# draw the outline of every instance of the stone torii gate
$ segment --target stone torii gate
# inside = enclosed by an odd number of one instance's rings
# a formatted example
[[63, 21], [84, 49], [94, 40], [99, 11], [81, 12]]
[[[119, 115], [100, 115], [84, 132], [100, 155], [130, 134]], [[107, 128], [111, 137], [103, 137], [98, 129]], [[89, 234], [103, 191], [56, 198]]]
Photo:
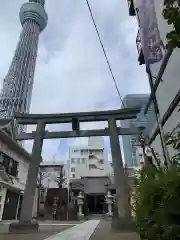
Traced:
[[[122, 109], [109, 111], [85, 112], [75, 113], [51, 114], [23, 114], [17, 113], [14, 118], [18, 124], [27, 125], [37, 124], [36, 131], [29, 133], [22, 133], [17, 138], [17, 140], [28, 140], [33, 139], [32, 157], [33, 161], [30, 163], [22, 205], [19, 223], [17, 225], [11, 224], [10, 229], [12, 231], [16, 229], [28, 229], [32, 227], [32, 211], [35, 192], [37, 185], [37, 177], [41, 160], [41, 156], [43, 141], [43, 139], [68, 138], [98, 136], [109, 136], [112, 156], [112, 161], [114, 170], [116, 193], [117, 197], [118, 217], [115, 221], [119, 225], [118, 228], [128, 228], [132, 222], [131, 209], [129, 202], [129, 189], [127, 179], [124, 172], [122, 157], [120, 149], [119, 135], [130, 135], [139, 134], [139, 129], [135, 128], [125, 128], [117, 127], [116, 120], [123, 120], [136, 118], [137, 114], [140, 112], [140, 108], [126, 108]], [[80, 130], [80, 122], [94, 122], [97, 121], [108, 121], [108, 128], [95, 130]], [[50, 132], [45, 130], [46, 124], [56, 124], [59, 123], [72, 123], [72, 131]], [[38, 230], [38, 223], [36, 227]]]

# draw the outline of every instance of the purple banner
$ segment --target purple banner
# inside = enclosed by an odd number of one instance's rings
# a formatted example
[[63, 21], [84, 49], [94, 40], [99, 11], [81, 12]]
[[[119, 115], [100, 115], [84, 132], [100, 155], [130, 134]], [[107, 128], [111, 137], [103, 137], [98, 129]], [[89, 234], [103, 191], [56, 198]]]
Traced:
[[162, 60], [164, 52], [164, 46], [162, 41], [160, 37], [155, 9], [154, 0], [136, 0], [135, 2], [138, 19], [139, 20], [140, 32], [141, 39], [143, 50], [145, 61], [148, 65], [156, 63]]

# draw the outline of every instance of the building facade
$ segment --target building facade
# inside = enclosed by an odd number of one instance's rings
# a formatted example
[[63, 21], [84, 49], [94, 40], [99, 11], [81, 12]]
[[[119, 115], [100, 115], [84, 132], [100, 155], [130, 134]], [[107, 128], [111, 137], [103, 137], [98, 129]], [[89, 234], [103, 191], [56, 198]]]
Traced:
[[[152, 38], [149, 31], [148, 41], [152, 43], [151, 57], [153, 56], [157, 61], [150, 65], [150, 69], [152, 74], [154, 78], [154, 85], [155, 85], [157, 101], [159, 106], [161, 121], [164, 126], [164, 130], [165, 134], [170, 131], [170, 134], [179, 123], [180, 116], [180, 112], [178, 110], [178, 105], [180, 101], [180, 89], [179, 78], [180, 70], [178, 64], [180, 60], [180, 51], [177, 47], [172, 52], [169, 50], [165, 50], [165, 48], [163, 52], [162, 46], [166, 46], [167, 42], [166, 34], [172, 30], [172, 26], [168, 25], [162, 14], [164, 6], [164, 1], [162, 0], [157, 1], [153, 0], [150, 0], [145, 3], [149, 4], [150, 8], [144, 8], [144, 16], [150, 16], [146, 20], [151, 18], [151, 22], [148, 22], [149, 26], [152, 23], [156, 25], [156, 29], [154, 39], [160, 39], [159, 43], [158, 41], [159, 48], [153, 48], [153, 44]], [[146, 21], [138, 14], [140, 7], [142, 7], [145, 1], [139, 0], [128, 0], [129, 14], [137, 17], [137, 22], [139, 29], [137, 36], [138, 62], [145, 68], [145, 63], [143, 44], [143, 37], [140, 33], [140, 24], [142, 28], [142, 24]], [[163, 156], [161, 144], [158, 128], [156, 123], [151, 133], [151, 137], [150, 142], [155, 150], [160, 156], [162, 160]], [[169, 149], [170, 156], [174, 156], [174, 151], [171, 149]], [[163, 54], [161, 58], [160, 49]], [[152, 24], [149, 29], [151, 30]]]
[[66, 164], [64, 161], [52, 162], [45, 161], [40, 164], [41, 179], [41, 183], [44, 188], [57, 188], [59, 187], [58, 184], [59, 181], [58, 180], [62, 173], [63, 181], [63, 187], [66, 188], [67, 186], [67, 175]]
[[[149, 94], [128, 94], [123, 98], [124, 107], [128, 107], [132, 108], [134, 107], [141, 106], [141, 111], [138, 115], [136, 119], [132, 119], [124, 121], [121, 121], [121, 125], [126, 128], [133, 127], [141, 127], [139, 126], [145, 127], [147, 136], [150, 133], [155, 122], [155, 116], [154, 111], [152, 107], [149, 109], [148, 113], [145, 117], [144, 114], [144, 109], [146, 106], [149, 98]], [[136, 154], [137, 142], [137, 136], [135, 135], [131, 135], [129, 136], [122, 136], [124, 153], [125, 163], [127, 167], [139, 166], [141, 164], [140, 163], [137, 158]]]
[[[25, 188], [29, 164], [32, 160], [30, 154], [25, 151], [20, 145], [15, 142], [10, 135], [5, 132], [7, 131], [1, 129], [0, 134], [0, 220], [14, 220], [19, 218], [20, 214], [21, 205]], [[37, 190], [34, 199], [34, 203], [32, 217], [36, 217], [37, 209]]]
[[54, 200], [60, 197], [61, 200], [65, 198], [66, 198], [66, 203], [68, 198], [69, 182], [67, 177], [67, 173], [66, 164], [64, 161], [53, 162], [49, 162], [45, 161], [40, 164], [40, 169], [38, 178], [39, 180], [39, 186], [40, 186], [38, 194], [38, 215], [44, 219], [52, 219], [52, 211]]
[[0, 96], [0, 114], [1, 118], [11, 118], [15, 112], [29, 112], [32, 92], [34, 76], [35, 68], [38, 46], [39, 35], [42, 30], [46, 27], [47, 21], [47, 15], [44, 8], [44, 0], [28, 0], [30, 1], [22, 5], [19, 15], [22, 26], [22, 29], [18, 43], [11, 63], [7, 74], [4, 79], [2, 89]]
[[104, 176], [108, 174], [111, 169], [109, 169], [108, 159], [105, 155], [104, 148], [104, 141], [103, 137], [90, 137], [88, 141], [88, 142], [87, 146], [71, 147], [70, 146], [69, 153], [69, 175], [70, 179], [80, 179], [81, 177], [88, 176]]

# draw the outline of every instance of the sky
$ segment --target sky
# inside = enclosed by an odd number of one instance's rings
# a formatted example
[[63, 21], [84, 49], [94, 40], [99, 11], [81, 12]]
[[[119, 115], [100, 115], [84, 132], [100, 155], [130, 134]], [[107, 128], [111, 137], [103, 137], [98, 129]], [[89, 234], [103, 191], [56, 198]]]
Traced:
[[[120, 109], [121, 105], [120, 100], [114, 85], [95, 31], [85, 0], [46, 0], [46, 8], [48, 15], [48, 25], [40, 35], [39, 46], [33, 90], [31, 108], [31, 113], [57, 113], [87, 111]], [[122, 97], [131, 93], [145, 93], [149, 92], [149, 86], [144, 66], [139, 66], [137, 59], [136, 39], [137, 31], [137, 23], [135, 18], [128, 15], [127, 0], [89, 0], [96, 23], [98, 28], [116, 79], [118, 87], [121, 93]], [[7, 0], [5, 1], [0, 1], [0, 30], [1, 34], [0, 43], [1, 62], [0, 67], [0, 88], [7, 72], [22, 28], [19, 19], [19, 9], [26, 0]], [[86, 144], [87, 139], [83, 138], [79, 139], [44, 140], [42, 155], [45, 162], [53, 160], [66, 161], [68, 157], [68, 149], [70, 145], [77, 145]], [[91, 123], [82, 125], [82, 129], [88, 129], [103, 128], [107, 123]], [[48, 126], [48, 130], [70, 130], [71, 126], [66, 124], [61, 126], [54, 125]], [[25, 146], [28, 151], [31, 151], [32, 145], [32, 141], [27, 141]], [[110, 151], [108, 138], [105, 138], [105, 145], [108, 153]], [[35, 129], [30, 126], [29, 131]]]

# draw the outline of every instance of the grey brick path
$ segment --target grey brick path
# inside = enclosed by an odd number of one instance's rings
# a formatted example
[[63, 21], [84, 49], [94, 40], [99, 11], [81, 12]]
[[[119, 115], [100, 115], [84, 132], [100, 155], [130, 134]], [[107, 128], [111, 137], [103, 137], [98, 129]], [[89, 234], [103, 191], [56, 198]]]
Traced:
[[91, 220], [84, 222], [62, 232], [48, 238], [45, 240], [89, 240], [94, 231], [98, 224], [99, 224], [100, 220]]
[[5, 226], [0, 225], [0, 240], [2, 239], [3, 240], [43, 240], [51, 236], [67, 229], [73, 227], [71, 226], [53, 226], [49, 225], [43, 226], [40, 227], [40, 232], [31, 234], [8, 234], [8, 225], [3, 225]]
[[116, 232], [111, 229], [111, 221], [109, 221], [101, 220], [101, 221], [95, 230], [90, 239], [91, 240], [124, 240], [140, 240], [139, 236], [135, 233], [134, 232], [128, 233]]

